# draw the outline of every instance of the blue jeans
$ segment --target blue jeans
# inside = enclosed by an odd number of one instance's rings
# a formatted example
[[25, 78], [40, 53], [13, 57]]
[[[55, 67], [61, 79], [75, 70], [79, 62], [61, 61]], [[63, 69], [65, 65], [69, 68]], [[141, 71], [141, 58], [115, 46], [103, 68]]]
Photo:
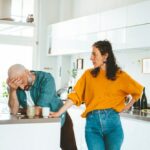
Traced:
[[106, 109], [104, 110], [96, 110], [89, 113], [86, 120], [85, 135], [86, 141], [88, 148], [88, 150], [120, 150], [123, 140], [124, 136], [121, 123], [119, 114], [115, 111], [112, 109]]

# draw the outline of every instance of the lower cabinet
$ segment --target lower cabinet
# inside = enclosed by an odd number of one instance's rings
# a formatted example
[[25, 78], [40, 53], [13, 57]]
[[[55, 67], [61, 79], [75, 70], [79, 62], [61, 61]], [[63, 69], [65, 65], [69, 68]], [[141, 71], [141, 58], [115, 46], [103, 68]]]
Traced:
[[[121, 150], [150, 150], [150, 141], [149, 143], [150, 135], [150, 122], [134, 119], [123, 117], [121, 117], [121, 120], [124, 132], [124, 139], [123, 144]], [[84, 107], [82, 106], [78, 107], [74, 106], [72, 106], [68, 111], [72, 119], [74, 127], [75, 136], [78, 149], [79, 150], [88, 150], [87, 147], [85, 139], [85, 119], [81, 117], [82, 112], [84, 111]]]
[[121, 120], [124, 132], [124, 141], [122, 147], [122, 149], [120, 150], [150, 150], [150, 141], [149, 143], [150, 135], [150, 122], [144, 121], [133, 119], [121, 117]]
[[78, 106], [72, 106], [68, 111], [72, 119], [73, 123], [75, 136], [78, 149], [79, 150], [88, 150], [86, 145], [85, 136], [85, 119], [81, 117], [81, 115], [84, 110], [84, 106], [76, 107]]

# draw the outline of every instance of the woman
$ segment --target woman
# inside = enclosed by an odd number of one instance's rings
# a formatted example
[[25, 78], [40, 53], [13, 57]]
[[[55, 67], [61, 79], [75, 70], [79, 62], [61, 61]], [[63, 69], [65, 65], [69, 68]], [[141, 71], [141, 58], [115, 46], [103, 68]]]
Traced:
[[[142, 93], [143, 87], [133, 79], [125, 72], [119, 68], [116, 62], [112, 49], [112, 47], [109, 41], [99, 41], [94, 43], [92, 49], [91, 60], [93, 64], [94, 68], [86, 70], [75, 86], [73, 91], [68, 95], [68, 100], [65, 104], [58, 112], [54, 112], [50, 114], [50, 117], [58, 117], [65, 111], [74, 104], [79, 105], [84, 102], [86, 106], [86, 110], [82, 115], [82, 117], [86, 117], [86, 123], [85, 132], [86, 142], [89, 150], [120, 150], [123, 140], [123, 133], [122, 126], [120, 120], [119, 113], [130, 108], [136, 100], [138, 100]], [[125, 97], [130, 94], [132, 97], [131, 101], [127, 104], [125, 104]]]

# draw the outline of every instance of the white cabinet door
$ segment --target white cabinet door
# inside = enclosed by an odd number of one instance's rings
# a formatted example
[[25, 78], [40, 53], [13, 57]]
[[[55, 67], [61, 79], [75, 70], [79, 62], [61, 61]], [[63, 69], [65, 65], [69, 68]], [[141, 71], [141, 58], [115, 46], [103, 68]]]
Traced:
[[150, 23], [150, 1], [143, 1], [145, 2], [140, 2], [136, 4], [128, 6], [127, 11], [127, 26], [131, 26], [135, 25], [142, 24]]
[[100, 25], [101, 31], [109, 30], [119, 28], [125, 27], [126, 25], [126, 21], [127, 9], [126, 7], [122, 7], [122, 8], [115, 9], [101, 13]]
[[73, 54], [88, 52], [91, 52], [91, 47], [94, 42], [98, 40], [97, 34], [83, 34], [85, 35], [74, 36], [62, 37], [64, 38], [58, 37], [52, 37], [51, 42], [51, 55], [56, 55]]
[[112, 30], [104, 32], [99, 32], [98, 35], [98, 39], [101, 40], [109, 40], [111, 42], [113, 50], [118, 50], [125, 49], [126, 47], [126, 29], [124, 28], [120, 29]]
[[68, 111], [72, 119], [74, 128], [75, 136], [78, 150], [87, 150], [87, 148], [85, 140], [85, 135], [84, 137], [85, 133], [84, 135], [85, 129], [85, 119], [82, 118], [81, 115], [84, 109], [84, 107], [82, 106], [78, 107], [74, 106], [72, 106]]
[[87, 16], [80, 18], [77, 20], [78, 28], [79, 29], [73, 29], [77, 31], [75, 32], [78, 32], [78, 35], [88, 34], [90, 33], [94, 33], [100, 31], [100, 14], [96, 14], [88, 16]]
[[90, 50], [91, 45], [97, 40], [97, 36], [95, 33], [99, 31], [100, 31], [100, 21], [99, 23], [100, 18], [99, 14], [94, 14], [96, 15], [92, 15], [80, 18], [62, 22], [51, 25], [48, 28], [48, 54], [53, 55], [73, 54], [76, 53], [89, 52]]
[[143, 25], [131, 27], [127, 28], [126, 35], [126, 48], [145, 48], [150, 47], [150, 24], [146, 24], [148, 25]]
[[149, 141], [150, 137], [150, 123], [145, 121], [141, 121], [132, 119], [124, 118], [122, 117], [121, 119], [124, 132], [124, 141], [122, 147], [122, 149], [120, 150], [149, 150], [150, 148], [149, 143], [150, 145]]

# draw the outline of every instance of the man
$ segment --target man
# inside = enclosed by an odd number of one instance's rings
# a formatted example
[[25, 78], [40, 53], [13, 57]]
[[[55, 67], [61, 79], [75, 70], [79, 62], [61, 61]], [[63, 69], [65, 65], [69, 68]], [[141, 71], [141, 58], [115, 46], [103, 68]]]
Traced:
[[[9, 90], [9, 104], [10, 110], [12, 114], [16, 114], [20, 109], [20, 105], [25, 111], [28, 105], [34, 105], [35, 107], [35, 115], [41, 115], [41, 111], [42, 107], [50, 107], [50, 110], [54, 112], [59, 110], [59, 109], [63, 104], [59, 97], [57, 96], [56, 91], [54, 79], [50, 73], [48, 73], [40, 71], [30, 71], [20, 64], [15, 64], [10, 67], [8, 71], [8, 76], [7, 83], [10, 89]], [[64, 150], [77, 150], [74, 134], [73, 129], [72, 121], [68, 113], [64, 113], [61, 117], [61, 125], [62, 123], [61, 132], [61, 148]]]

